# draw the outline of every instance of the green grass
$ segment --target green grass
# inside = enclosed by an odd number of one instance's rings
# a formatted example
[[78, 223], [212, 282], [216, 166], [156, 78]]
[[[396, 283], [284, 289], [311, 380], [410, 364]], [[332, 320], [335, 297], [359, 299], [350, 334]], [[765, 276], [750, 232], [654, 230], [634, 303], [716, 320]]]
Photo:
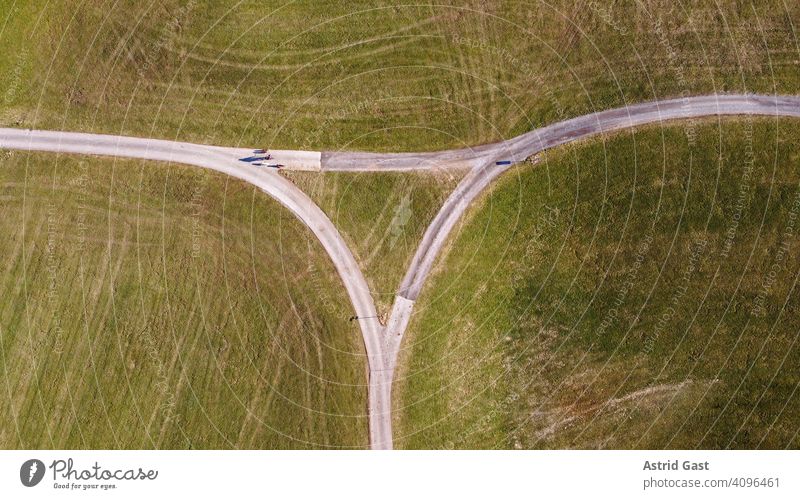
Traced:
[[[99, 0], [35, 2], [0, 0], [0, 126], [60, 129], [159, 137], [217, 144], [301, 149], [426, 150], [457, 147], [509, 138], [541, 124], [630, 102], [719, 91], [796, 93], [800, 87], [796, 30], [800, 5], [780, 1], [676, 4], [628, 1], [605, 4], [572, 0], [547, 5], [513, 1], [400, 6], [388, 1], [278, 2], [183, 0]], [[137, 406], [108, 414], [103, 404], [86, 407], [66, 391], [53, 369], [84, 384], [83, 371], [69, 357], [34, 352], [46, 370], [38, 387], [11, 399], [5, 418], [18, 408], [33, 416], [24, 431], [2, 426], [7, 446], [240, 446], [365, 445], [364, 389], [345, 393], [290, 370], [284, 362], [263, 357], [275, 379], [225, 366], [236, 373], [267, 425], [252, 419], [236, 440], [244, 409], [212, 374], [213, 356], [188, 361], [176, 355], [208, 343], [197, 312], [180, 309], [176, 325], [167, 320], [176, 313], [162, 286], [138, 291], [138, 306], [154, 312], [113, 317], [114, 331], [150, 331], [138, 364], [157, 349], [159, 361], [138, 375], [128, 394], [150, 407], [180, 406], [185, 428], [175, 433], [171, 408], [136, 426]], [[277, 334], [297, 340], [289, 350], [306, 371], [362, 386], [364, 366], [357, 329], [337, 322], [351, 313], [342, 289], [318, 243], [280, 208], [241, 186], [246, 195], [229, 201], [226, 212], [245, 216], [237, 222], [258, 224], [264, 241], [283, 241], [277, 262], [252, 257], [276, 249], [241, 245], [236, 262], [257, 267], [237, 274], [251, 294], [226, 315], [217, 300], [221, 246], [203, 249], [208, 284], [202, 291], [225, 335], [238, 330], [233, 318], [248, 317], [248, 341], [235, 344], [269, 343], [272, 355], [279, 355]], [[427, 222], [452, 184], [438, 177], [386, 175], [313, 177], [296, 175], [292, 178], [316, 199], [341, 230], [362, 265], [381, 309], [386, 309]], [[86, 355], [108, 327], [109, 302], [132, 311], [129, 283], [118, 292], [93, 284], [98, 305], [89, 307], [60, 290], [56, 299], [22, 293], [28, 262], [13, 250], [6, 258], [5, 284], [15, 290], [1, 320], [2, 338], [17, 337], [22, 325], [47, 339], [53, 317], [70, 315], [62, 334], [83, 339], [75, 351]], [[486, 412], [479, 423], [500, 430], [472, 432], [485, 444], [516, 443], [504, 428], [517, 425], [491, 402], [516, 391], [497, 383], [468, 407]], [[182, 258], [193, 251], [194, 239], [186, 237], [186, 205], [181, 218], [171, 212], [147, 230], [177, 238], [152, 257], [171, 262], [170, 272], [189, 271]], [[38, 181], [26, 186], [41, 190], [37, 209], [3, 205], [4, 219], [30, 217], [41, 247], [49, 201], [71, 214], [78, 208]], [[92, 202], [78, 203], [96, 215], [86, 234], [134, 234], [128, 213], [109, 212], [108, 196], [95, 193]], [[157, 168], [146, 167], [127, 184], [163, 188], [146, 200], [147, 211], [163, 205], [179, 211]], [[127, 252], [119, 264], [119, 282], [166, 279], [166, 269], [142, 268]], [[58, 277], [36, 277], [42, 282], [72, 283], [82, 275], [73, 253], [49, 257]], [[109, 358], [114, 381], [80, 388], [87, 399], [126, 395], [116, 384], [123, 365]], [[93, 409], [107, 429], [94, 435], [58, 435], [57, 420], [96, 424]], [[14, 189], [28, 177], [17, 156], [1, 163]], [[480, 335], [465, 333], [484, 323], [463, 316], [462, 338], [439, 334], [453, 348]], [[84, 256], [107, 273], [88, 276], [107, 283], [112, 263], [104, 263], [100, 245]], [[481, 386], [482, 373], [470, 369], [451, 378], [459, 386]], [[493, 366], [506, 354], [491, 347], [469, 352]], [[231, 184], [213, 176], [203, 195], [220, 197]], [[186, 304], [193, 298], [186, 275], [178, 274], [176, 292]], [[287, 401], [344, 414], [348, 417], [314, 416]], [[17, 359], [6, 374], [26, 386], [28, 374]], [[34, 395], [40, 389], [61, 390], [50, 408]], [[89, 163], [99, 172], [127, 163], [93, 159]], [[314, 343], [300, 340], [301, 324], [312, 323]], [[289, 395], [255, 396], [266, 383]], [[420, 417], [430, 421], [453, 410], [445, 405]], [[208, 417], [195, 409], [212, 403], [226, 406]], [[396, 219], [389, 233], [375, 231], [376, 222]], [[51, 158], [32, 156], [33, 173]], [[482, 282], [486, 276], [457, 273], [459, 278]], [[101, 316], [86, 325], [79, 313]], [[311, 354], [325, 345], [312, 370]], [[449, 377], [425, 381], [434, 389]], [[29, 305], [22, 323], [19, 300]], [[8, 222], [7, 231], [20, 231], [19, 224]], [[115, 344], [103, 352], [126, 352]], [[437, 287], [444, 297], [456, 290]], [[35, 425], [49, 427], [43, 438]], [[125, 428], [119, 438], [109, 428]], [[127, 174], [118, 170], [114, 185]], [[249, 217], [257, 204], [260, 217]]]
[[399, 447], [514, 448], [797, 448], [800, 444], [797, 415], [800, 410], [800, 354], [797, 279], [800, 272], [800, 137], [795, 120], [706, 123], [697, 130], [697, 143], [690, 144], [682, 127], [651, 128], [551, 151], [536, 167], [521, 167], [506, 175], [472, 213], [420, 298], [405, 341], [403, 367], [395, 384], [396, 442]]
[[367, 447], [365, 356], [359, 330], [346, 319], [353, 311], [331, 262], [313, 235], [284, 209], [255, 188], [197, 168], [144, 162], [4, 152], [0, 168], [1, 225], [0, 252], [0, 376], [4, 394], [0, 399], [0, 448], [310, 448]]
[[322, 208], [340, 232], [353, 252], [367, 280], [380, 313], [388, 314], [398, 288], [424, 232], [461, 176], [461, 172], [445, 173], [327, 173], [285, 172], [288, 176]]
[[509, 138], [540, 124], [592, 111], [655, 98], [722, 91], [796, 93], [800, 87], [795, 27], [800, 19], [800, 4], [778, 0], [721, 3], [710, 0], [672, 4], [644, 1], [591, 2], [563, 0], [548, 4], [513, 1], [402, 6], [388, 1], [319, 2], [312, 0], [277, 2], [182, 0], [86, 0], [78, 3], [59, 0], [43, 3], [0, 0], [0, 46], [0, 88], [14, 88], [0, 103], [0, 124], [146, 135], [223, 144], [315, 149], [424, 150], [461, 146]]

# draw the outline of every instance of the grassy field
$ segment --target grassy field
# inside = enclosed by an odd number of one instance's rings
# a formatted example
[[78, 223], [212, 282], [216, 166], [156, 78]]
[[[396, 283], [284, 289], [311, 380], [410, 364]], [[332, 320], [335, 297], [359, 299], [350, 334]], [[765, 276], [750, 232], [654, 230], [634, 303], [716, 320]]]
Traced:
[[0, 90], [0, 125], [127, 133], [223, 144], [315, 149], [425, 150], [474, 144], [511, 137], [542, 123], [599, 109], [655, 98], [720, 91], [798, 92], [800, 51], [794, 33], [800, 17], [800, 4], [778, 0], [743, 2], [633, 0], [606, 2], [568, 0], [533, 4], [518, 1], [438, 3], [434, 5], [401, 5], [388, 1], [326, 2], [323, 9], [315, 0], [279, 2], [180, 0], [101, 0], [34, 2], [0, 0]]
[[[560, 1], [548, 5], [514, 1], [399, 5], [390, 1], [278, 2], [183, 0], [99, 0], [34, 2], [0, 0], [0, 126], [60, 129], [158, 137], [226, 145], [308, 149], [431, 150], [505, 139], [544, 123], [630, 102], [717, 91], [797, 93], [800, 88], [800, 52], [794, 33], [800, 5], [774, 0], [750, 2]], [[339, 321], [351, 313], [342, 288], [320, 246], [288, 214], [251, 189], [214, 176], [108, 160], [59, 160], [58, 182], [52, 183], [49, 156], [11, 156], [2, 158], [5, 234], [3, 283], [12, 294], [0, 316], [9, 387], [19, 390], [3, 408], [3, 446], [215, 447], [360, 446], [366, 443], [363, 358], [357, 329]], [[425, 227], [454, 181], [435, 176], [296, 174], [291, 178], [318, 201], [347, 239], [385, 311]], [[463, 399], [483, 379], [478, 371], [421, 375], [417, 364], [443, 347], [439, 344], [407, 360], [425, 394], [453, 384], [465, 413], [487, 409], [476, 432], [451, 445], [537, 445], [530, 432], [509, 438], [510, 429], [522, 426], [518, 398], [494, 408], [495, 401], [526, 391], [498, 380], [470, 404]], [[430, 424], [440, 436], [429, 441], [442, 445], [463, 426], [445, 405], [433, 410], [415, 401], [399, 422], [408, 446], [425, 444]], [[456, 330], [466, 337], [438, 336], [449, 347], [468, 344], [475, 362], [491, 367], [507, 362], [508, 351], [492, 348], [494, 336], [464, 333], [483, 323], [470, 311]], [[194, 203], [189, 192], [201, 179], [211, 219], [190, 218]], [[93, 217], [70, 248], [49, 243], [66, 238], [79, 217]], [[260, 230], [259, 240], [221, 228], [226, 216], [239, 230]], [[542, 179], [536, 176], [516, 192], [540, 193]], [[458, 288], [437, 287], [436, 296], [457, 296]], [[705, 146], [697, 155], [713, 156], [715, 143], [708, 137]], [[21, 204], [26, 189], [36, 193], [37, 204]], [[199, 227], [216, 238], [191, 236], [185, 231]], [[452, 274], [451, 279], [483, 282], [484, 277]], [[429, 321], [440, 305], [418, 308]], [[222, 365], [212, 354], [221, 348], [231, 359]], [[91, 189], [64, 187], [90, 178]], [[231, 282], [221, 302], [218, 282]], [[540, 277], [512, 269], [519, 280]], [[144, 215], [148, 226], [127, 209], [133, 206]], [[120, 184], [135, 190], [109, 195]], [[224, 216], [216, 200], [227, 195]], [[90, 164], [91, 175], [74, 171]], [[74, 351], [62, 350], [67, 341], [75, 343]], [[90, 368], [73, 363], [77, 354]], [[78, 295], [67, 292], [79, 281]], [[144, 334], [140, 345], [129, 339]]]
[[195, 168], [144, 162], [4, 152], [0, 164], [1, 233], [0, 244], [0, 376], [5, 395], [0, 398], [0, 448], [252, 448], [367, 447], [365, 356], [360, 331], [346, 319], [353, 311], [332, 264], [312, 234], [280, 206], [250, 186]]
[[800, 353], [797, 278], [800, 273], [800, 133], [794, 120], [741, 121], [701, 125], [693, 143], [682, 126], [648, 129], [550, 151], [536, 167], [524, 166], [507, 175], [470, 215], [421, 297], [404, 344], [403, 368], [395, 382], [396, 445], [409, 448], [769, 448], [800, 447]]
[[398, 288], [425, 230], [461, 177], [461, 173], [390, 173], [376, 174], [285, 172], [288, 176], [324, 210], [345, 239], [365, 275], [380, 313], [388, 314]]

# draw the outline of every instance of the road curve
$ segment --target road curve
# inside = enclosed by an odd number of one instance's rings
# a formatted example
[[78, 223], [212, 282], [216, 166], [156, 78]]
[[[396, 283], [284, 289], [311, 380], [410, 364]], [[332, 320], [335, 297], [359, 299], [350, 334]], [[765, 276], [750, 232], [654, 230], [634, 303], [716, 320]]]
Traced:
[[[497, 160], [509, 160], [515, 164], [547, 149], [602, 133], [671, 120], [728, 115], [754, 115], [800, 117], [800, 96], [725, 95], [709, 95], [643, 103], [594, 113], [543, 127], [504, 142], [442, 153], [423, 153], [416, 155], [424, 164], [436, 164], [436, 158], [441, 157], [443, 162], [437, 167], [470, 167], [469, 171], [445, 202], [426, 230], [400, 286], [387, 325], [387, 354], [390, 358], [390, 367], [394, 370], [404, 333], [409, 322], [414, 306], [435, 260], [452, 230], [467, 208], [494, 179], [509, 169], [511, 165], [496, 165]], [[345, 157], [356, 162], [350, 169], [357, 171], [370, 171], [386, 169], [409, 169], [410, 155], [406, 154], [377, 161], [372, 156], [361, 153], [322, 153], [322, 169], [344, 169]]]
[[[428, 228], [399, 289], [398, 295], [415, 301], [437, 254], [456, 221], [471, 202], [501, 173], [508, 169], [511, 165], [497, 165], [496, 160], [508, 160], [517, 163], [547, 149], [602, 133], [670, 120], [698, 118], [719, 115], [758, 115], [800, 117], [800, 97], [745, 95], [712, 95], [651, 102], [598, 112], [561, 122], [532, 131], [507, 141], [448, 153], [449, 165], [458, 164], [454, 158], [459, 155], [475, 164], [446, 201]], [[367, 162], [355, 168], [360, 170], [369, 164], [382, 169], [393, 163], [386, 162], [378, 164]], [[327, 153], [323, 153], [322, 169], [326, 170], [325, 159]], [[407, 158], [403, 157], [398, 160], [404, 165]]]
[[162, 140], [66, 132], [36, 131], [13, 129], [0, 129], [0, 148], [22, 150], [95, 155], [143, 159], [186, 164], [211, 169], [242, 180], [257, 187], [286, 207], [312, 231], [332, 260], [337, 271], [342, 280], [357, 315], [370, 318], [358, 321], [362, 334], [369, 363], [369, 410], [370, 442], [372, 448], [383, 448], [391, 444], [390, 391], [381, 385], [391, 384], [391, 371], [384, 369], [388, 359], [384, 354], [383, 329], [376, 317], [377, 313], [366, 281], [350, 250], [331, 221], [310, 198], [292, 183], [272, 169], [259, 168], [240, 161], [239, 158], [251, 155], [254, 150], [217, 147]]
[[797, 116], [800, 97], [735, 94], [715, 94], [710, 95], [653, 101], [593, 113], [539, 128], [506, 141], [466, 148], [435, 152], [382, 154], [378, 153], [333, 151], [322, 152], [320, 158], [322, 171], [405, 171], [439, 169], [472, 169], [482, 167], [498, 158], [515, 161], [521, 161], [543, 150], [565, 143], [583, 139], [600, 133], [671, 120], [699, 118], [718, 115], [742, 115]]
[[366, 282], [349, 249], [329, 219], [305, 194], [276, 172], [245, 165], [238, 159], [253, 153], [252, 149], [218, 147], [160, 140], [77, 133], [0, 129], [0, 148], [128, 157], [189, 164], [219, 171], [255, 185], [285, 206], [311, 229], [328, 253], [342, 279], [357, 315], [368, 318], [359, 321], [367, 352], [369, 367], [369, 410], [370, 444], [373, 449], [392, 449], [391, 412], [391, 385], [402, 338], [413, 312], [413, 307], [436, 258], [454, 226], [474, 199], [497, 177], [511, 167], [495, 163], [500, 160], [517, 163], [546, 149], [606, 132], [671, 120], [727, 115], [755, 115], [800, 117], [800, 96], [710, 95], [651, 102], [598, 112], [543, 127], [504, 142], [442, 152], [388, 154], [353, 152], [272, 151], [277, 159], [291, 169], [319, 171], [408, 171], [426, 169], [469, 169], [467, 174], [448, 198], [427, 229], [400, 286], [386, 328], [374, 318], [377, 314]]

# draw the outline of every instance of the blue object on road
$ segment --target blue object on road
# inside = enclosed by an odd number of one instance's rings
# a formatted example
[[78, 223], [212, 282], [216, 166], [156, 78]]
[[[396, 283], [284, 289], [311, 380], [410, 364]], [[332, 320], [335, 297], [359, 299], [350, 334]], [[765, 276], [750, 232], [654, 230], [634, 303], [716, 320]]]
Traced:
[[510, 165], [511, 163], [511, 161], [509, 160], [505, 160], [501, 161], [497, 161], [496, 164], [497, 165]]

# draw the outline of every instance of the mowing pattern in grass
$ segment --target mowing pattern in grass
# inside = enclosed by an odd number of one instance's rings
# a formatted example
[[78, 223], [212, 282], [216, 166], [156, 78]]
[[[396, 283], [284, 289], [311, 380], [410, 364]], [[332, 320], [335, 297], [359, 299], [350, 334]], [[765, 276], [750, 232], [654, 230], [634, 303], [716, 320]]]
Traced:
[[638, 131], [550, 152], [536, 168], [524, 167], [503, 178], [457, 236], [443, 264], [421, 297], [405, 343], [404, 363], [395, 385], [396, 443], [404, 447], [775, 448], [800, 447], [800, 353], [797, 279], [800, 267], [800, 137], [795, 120], [739, 121], [714, 126], [707, 123], [693, 131], [679, 127]]
[[252, 187], [209, 172], [183, 166], [5, 152], [1, 163], [0, 292], [0, 448], [253, 448], [366, 447], [367, 441], [365, 358], [358, 328], [346, 320], [352, 311], [335, 269], [312, 234], [284, 209]]
[[289, 177], [323, 209], [343, 236], [356, 257], [367, 279], [380, 313], [388, 313], [395, 295], [424, 231], [457, 183], [464, 172], [414, 173], [328, 173], [285, 172]]
[[800, 89], [799, 52], [794, 27], [800, 23], [800, 3], [777, 0], [754, 2], [676, 2], [630, 0], [610, 2], [566, 0], [552, 2], [478, 1], [399, 6], [387, 1], [327, 1], [259, 2], [180, 0], [106, 0], [31, 2], [0, 0], [0, 123], [43, 128], [62, 128], [156, 136], [228, 144], [318, 149], [425, 150], [461, 146], [507, 138], [546, 122], [653, 98], [722, 91], [795, 93]]

